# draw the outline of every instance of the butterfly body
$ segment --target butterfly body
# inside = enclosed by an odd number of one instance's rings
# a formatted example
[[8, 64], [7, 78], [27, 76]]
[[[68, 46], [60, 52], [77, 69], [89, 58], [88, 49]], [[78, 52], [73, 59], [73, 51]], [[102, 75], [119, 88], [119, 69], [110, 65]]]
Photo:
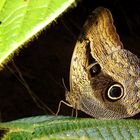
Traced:
[[129, 51], [124, 49], [114, 26], [112, 16], [109, 10], [105, 8], [99, 7], [93, 13], [88, 19], [84, 26], [84, 28], [76, 44], [73, 54], [71, 62], [70, 75], [70, 92], [66, 92], [66, 99], [74, 108], [82, 111], [96, 118], [123, 118], [132, 116], [140, 112], [140, 89], [139, 91], [140, 83], [140, 61], [138, 57]]

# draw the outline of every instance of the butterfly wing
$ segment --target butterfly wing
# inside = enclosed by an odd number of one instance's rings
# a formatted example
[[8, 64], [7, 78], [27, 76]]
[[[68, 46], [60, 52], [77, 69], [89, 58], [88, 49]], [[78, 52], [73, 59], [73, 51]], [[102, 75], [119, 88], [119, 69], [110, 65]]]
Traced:
[[[139, 104], [140, 98], [139, 94], [140, 76], [140, 60], [135, 55], [128, 51], [124, 49], [114, 26], [112, 18], [110, 11], [105, 8], [100, 7], [96, 9], [86, 22], [84, 26], [83, 32], [81, 34], [76, 44], [72, 58], [71, 62], [70, 79], [70, 92], [66, 96], [66, 100], [75, 108], [81, 110], [94, 117], [99, 118], [123, 118], [127, 117], [132, 116], [139, 112]], [[100, 71], [96, 65], [97, 63], [100, 67]]]

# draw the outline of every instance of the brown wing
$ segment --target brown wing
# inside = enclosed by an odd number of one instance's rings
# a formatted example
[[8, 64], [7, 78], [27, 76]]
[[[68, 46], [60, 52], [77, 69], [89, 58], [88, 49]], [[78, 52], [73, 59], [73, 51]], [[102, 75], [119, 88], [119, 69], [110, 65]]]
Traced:
[[140, 97], [139, 93], [140, 79], [140, 60], [135, 55], [128, 51], [124, 49], [114, 26], [112, 18], [110, 11], [105, 8], [100, 7], [96, 9], [93, 13], [88, 19], [84, 26], [83, 32], [81, 34], [76, 44], [72, 58], [71, 64], [70, 77], [70, 93], [66, 94], [66, 99], [73, 107], [81, 110], [94, 117], [99, 118], [122, 118], [132, 116], [139, 112]]

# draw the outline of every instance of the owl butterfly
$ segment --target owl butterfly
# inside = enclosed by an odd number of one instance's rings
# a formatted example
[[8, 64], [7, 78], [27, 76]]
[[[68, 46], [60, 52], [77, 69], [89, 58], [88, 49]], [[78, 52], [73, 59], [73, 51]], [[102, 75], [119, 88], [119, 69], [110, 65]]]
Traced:
[[70, 104], [74, 108], [82, 111], [88, 114], [93, 117], [98, 118], [104, 118], [109, 119], [113, 118], [115, 119], [120, 118], [124, 118], [132, 116], [140, 112], [140, 61], [136, 55], [127, 50], [123, 48], [123, 44], [121, 42], [114, 26], [112, 16], [109, 10], [100, 6], [99, 8], [95, 9], [84, 25], [83, 30], [76, 44], [73, 54], [71, 62], [70, 75], [70, 91], [66, 92], [66, 99]]

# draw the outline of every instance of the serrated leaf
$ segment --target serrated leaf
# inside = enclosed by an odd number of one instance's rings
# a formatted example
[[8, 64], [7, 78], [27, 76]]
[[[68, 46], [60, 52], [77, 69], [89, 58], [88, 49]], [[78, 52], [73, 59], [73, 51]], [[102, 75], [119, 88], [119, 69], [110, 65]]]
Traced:
[[109, 140], [122, 140], [120, 139], [126, 140], [139, 139], [140, 137], [140, 121], [138, 120], [106, 120], [88, 119], [84, 119], [68, 117], [58, 116], [36, 116], [38, 117], [34, 117], [26, 118], [10, 122], [0, 124], [0, 128], [2, 139], [3, 140], [10, 140], [14, 139], [14, 140], [18, 139], [22, 140], [22, 138], [32, 140], [41, 140], [46, 139], [50, 140], [55, 139], [66, 139], [70, 140], [83, 139], [89, 140], [88, 139]]
[[10, 55], [20, 46], [26, 42], [27, 42], [35, 35], [46, 26], [49, 24], [57, 17], [69, 7], [75, 0], [25, 0], [1, 0], [0, 5], [0, 64], [4, 63], [6, 58], [7, 60], [9, 56]]

